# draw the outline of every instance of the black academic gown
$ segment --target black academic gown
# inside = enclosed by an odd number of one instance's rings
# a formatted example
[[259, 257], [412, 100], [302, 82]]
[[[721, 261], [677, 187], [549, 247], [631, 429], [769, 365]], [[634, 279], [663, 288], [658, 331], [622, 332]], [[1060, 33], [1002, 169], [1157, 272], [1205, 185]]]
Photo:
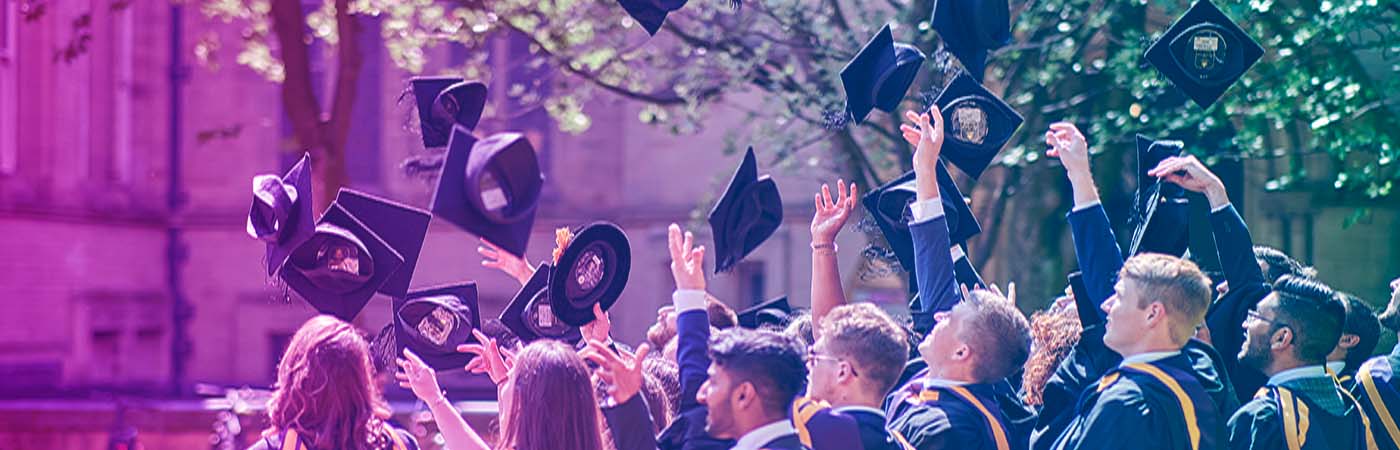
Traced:
[[1400, 417], [1400, 390], [1396, 384], [1400, 381], [1395, 377], [1397, 365], [1400, 360], [1400, 344], [1398, 344], [1389, 356], [1376, 356], [1362, 365], [1355, 378], [1356, 383], [1352, 390], [1366, 414], [1370, 422], [1372, 433], [1380, 450], [1400, 450], [1400, 424], [1397, 424], [1397, 417]]
[[[1320, 406], [1310, 393], [1281, 386], [1264, 386], [1251, 401], [1243, 405], [1228, 422], [1229, 449], [1235, 450], [1367, 450], [1366, 428], [1360, 416], [1360, 412], [1348, 405], [1349, 410], [1333, 413]], [[1331, 379], [1323, 377], [1318, 381], [1332, 383]], [[1338, 395], [1342, 392], [1338, 389], [1327, 394]]]
[[1199, 382], [1192, 361], [1183, 353], [1149, 363], [1130, 365], [1113, 370], [1103, 376], [1094, 388], [1085, 393], [1079, 401], [1076, 416], [1052, 447], [1059, 450], [1132, 449], [1137, 450], [1214, 450], [1223, 448], [1225, 417], [1220, 414], [1213, 399]]
[[958, 387], [932, 386], [921, 389], [922, 381], [916, 380], [912, 385], [891, 394], [886, 403], [887, 428], [903, 436], [914, 448], [921, 450], [943, 449], [992, 450], [1025, 450], [1026, 443], [1016, 438], [998, 402], [995, 384], [971, 384]]

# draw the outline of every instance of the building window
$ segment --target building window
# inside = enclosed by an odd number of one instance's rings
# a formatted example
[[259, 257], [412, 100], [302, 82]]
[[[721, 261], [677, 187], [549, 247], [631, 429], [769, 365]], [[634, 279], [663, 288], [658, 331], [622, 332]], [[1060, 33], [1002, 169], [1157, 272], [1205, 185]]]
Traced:
[[92, 294], [88, 303], [89, 374], [92, 381], [98, 385], [121, 386], [151, 385], [162, 380], [167, 372], [166, 362], [168, 358], [166, 305], [158, 295], [142, 293], [105, 293]]

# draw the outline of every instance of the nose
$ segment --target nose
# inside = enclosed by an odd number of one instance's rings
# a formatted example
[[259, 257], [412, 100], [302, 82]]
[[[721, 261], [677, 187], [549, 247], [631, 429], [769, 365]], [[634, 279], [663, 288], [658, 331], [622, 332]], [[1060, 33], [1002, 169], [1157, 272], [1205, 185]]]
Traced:
[[697, 391], [696, 396], [696, 401], [703, 405], [707, 405], [707, 392], [709, 388], [709, 382], [707, 379]]
[[1106, 313], [1111, 313], [1112, 305], [1116, 302], [1118, 298], [1117, 294], [1110, 297], [1101, 304], [1101, 310]]

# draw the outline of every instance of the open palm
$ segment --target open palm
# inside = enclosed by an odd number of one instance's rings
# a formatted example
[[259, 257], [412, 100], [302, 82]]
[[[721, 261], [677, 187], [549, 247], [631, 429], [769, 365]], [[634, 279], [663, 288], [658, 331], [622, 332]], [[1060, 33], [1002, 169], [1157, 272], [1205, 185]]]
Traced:
[[848, 189], [843, 180], [838, 180], [838, 198], [833, 202], [829, 186], [825, 184], [822, 185], [821, 192], [815, 195], [815, 213], [811, 223], [811, 231], [814, 243], [831, 243], [843, 227], [855, 207], [857, 194], [857, 188], [854, 183], [850, 184]]

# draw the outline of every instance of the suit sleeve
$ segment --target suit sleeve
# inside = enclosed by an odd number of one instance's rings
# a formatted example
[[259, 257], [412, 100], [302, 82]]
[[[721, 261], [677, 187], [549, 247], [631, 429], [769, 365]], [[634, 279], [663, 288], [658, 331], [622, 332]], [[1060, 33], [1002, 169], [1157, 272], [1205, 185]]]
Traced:
[[1124, 258], [1119, 248], [1106, 213], [1101, 204], [1097, 204], [1071, 212], [1068, 217], [1075, 248], [1077, 262], [1082, 273], [1085, 287], [1090, 297], [1088, 305], [1092, 305], [1087, 312], [1083, 306], [1079, 308], [1081, 314], [1093, 314], [1092, 321], [1085, 321], [1086, 326], [1092, 323], [1100, 323], [1104, 321], [1105, 314], [1097, 307], [1113, 295], [1117, 276], [1124, 263]]
[[1252, 450], [1283, 449], [1287, 448], [1282, 433], [1281, 419], [1273, 408], [1267, 407], [1258, 402], [1251, 402], [1240, 409], [1227, 423], [1228, 450]]
[[949, 310], [962, 299], [956, 284], [952, 258], [949, 251], [950, 243], [946, 216], [939, 215], [933, 218], [912, 223], [909, 227], [913, 243], [916, 261], [915, 272], [920, 298], [919, 310], [914, 312], [916, 332], [926, 333], [933, 328], [933, 314]]
[[1212, 345], [1228, 359], [1227, 368], [1234, 370], [1237, 365], [1236, 356], [1243, 346], [1244, 334], [1242, 327], [1250, 310], [1271, 291], [1253, 255], [1253, 242], [1245, 223], [1233, 206], [1233, 204], [1211, 214], [1211, 222], [1219, 256], [1230, 290], [1213, 304], [1207, 314], [1206, 323], [1211, 335]]
[[707, 310], [702, 309], [681, 312], [676, 318], [678, 374], [681, 390], [678, 411], [685, 411], [696, 408], [705, 408], [696, 399], [697, 392], [708, 378], [707, 371], [710, 364], [710, 359], [707, 352], [710, 329]]
[[612, 407], [603, 408], [603, 413], [611, 434], [616, 450], [654, 450], [658, 449], [656, 437], [652, 432], [653, 428], [652, 420], [643, 397], [639, 392], [626, 402]]

